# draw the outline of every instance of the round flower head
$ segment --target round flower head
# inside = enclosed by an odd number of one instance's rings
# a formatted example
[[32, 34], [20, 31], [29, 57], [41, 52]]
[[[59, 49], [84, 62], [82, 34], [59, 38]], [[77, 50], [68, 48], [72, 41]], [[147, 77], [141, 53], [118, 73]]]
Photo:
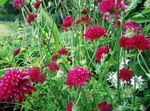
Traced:
[[45, 81], [46, 75], [45, 75], [41, 73], [39, 68], [35, 67], [31, 67], [33, 68], [29, 68], [25, 70], [24, 69], [24, 73], [28, 74], [31, 81], [34, 82], [38, 82], [43, 83]]
[[71, 23], [72, 25], [74, 21], [72, 17], [70, 16], [66, 16], [62, 24], [61, 23], [61, 28], [67, 31], [69, 29], [67, 27], [71, 26]]
[[56, 62], [53, 61], [46, 64], [47, 68], [48, 66], [49, 71], [53, 73], [58, 70], [59, 70], [59, 68]]
[[39, 7], [42, 3], [42, 1], [38, 1], [34, 3], [34, 8], [36, 9], [40, 8]]
[[25, 97], [25, 94], [32, 94], [33, 91], [36, 91], [36, 87], [32, 86], [31, 82], [28, 78], [26, 74], [17, 69], [9, 69], [11, 70], [7, 70], [5, 74], [4, 74], [0, 80], [0, 101], [11, 102], [15, 99], [17, 99], [20, 104], [24, 99]]
[[69, 102], [66, 107], [66, 111], [72, 111], [73, 103], [74, 102]]
[[83, 13], [81, 14], [87, 14], [89, 10], [87, 9], [89, 8], [84, 7], [81, 12]]
[[31, 23], [37, 16], [37, 14], [31, 14], [29, 15], [28, 16], [27, 21], [30, 25], [30, 21]]
[[68, 55], [68, 51], [66, 49], [62, 48], [58, 50], [58, 54], [61, 55]]
[[132, 77], [132, 70], [128, 68], [122, 68], [121, 70], [120, 68], [119, 74], [119, 78], [124, 81], [129, 81]]
[[56, 60], [58, 56], [57, 54], [53, 54], [51, 57], [52, 62], [53, 61], [57, 61]]
[[83, 35], [85, 38], [86, 39], [91, 39], [89, 40], [94, 41], [94, 39], [97, 39], [103, 36], [106, 36], [107, 32], [106, 29], [96, 25], [94, 26], [89, 27]]
[[67, 85], [71, 88], [73, 86], [75, 86], [77, 89], [79, 86], [83, 86], [86, 81], [87, 83], [88, 79], [93, 75], [87, 71], [89, 70], [87, 70], [82, 67], [74, 67], [73, 69], [68, 71], [66, 82]]
[[129, 49], [133, 48], [134, 42], [132, 38], [125, 37], [121, 37], [119, 40], [119, 46], [124, 48]]
[[95, 58], [97, 62], [100, 62], [103, 54], [107, 54], [109, 52], [109, 48], [107, 46], [103, 46], [99, 48], [96, 50], [96, 53]]
[[13, 0], [13, 7], [18, 10], [19, 9], [19, 5], [26, 3], [25, 2], [25, 0]]
[[106, 101], [100, 101], [102, 102], [98, 103], [99, 110], [102, 111], [112, 111], [112, 104], [107, 104]]
[[127, 29], [139, 31], [143, 29], [141, 28], [138, 26], [137, 26], [136, 22], [130, 21], [129, 21], [125, 23], [123, 27], [124, 27], [125, 30], [129, 30]]

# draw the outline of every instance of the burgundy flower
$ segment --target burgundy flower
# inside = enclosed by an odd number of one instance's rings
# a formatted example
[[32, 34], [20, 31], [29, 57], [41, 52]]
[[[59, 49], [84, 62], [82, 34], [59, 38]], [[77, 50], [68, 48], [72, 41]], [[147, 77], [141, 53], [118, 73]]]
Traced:
[[30, 21], [31, 23], [37, 16], [37, 14], [31, 14], [29, 15], [28, 16], [27, 21], [30, 25]]
[[49, 71], [53, 73], [54, 72], [57, 70], [59, 70], [59, 68], [56, 62], [53, 61], [46, 64], [47, 68], [48, 66]]
[[53, 61], [57, 61], [56, 60], [58, 56], [57, 54], [53, 54], [51, 57], [52, 62]]
[[66, 107], [66, 111], [72, 111], [73, 103], [74, 102], [69, 102]]
[[82, 17], [76, 20], [76, 24], [85, 23], [85, 24], [89, 24], [91, 22], [92, 18], [86, 16], [82, 16]]
[[19, 5], [26, 3], [25, 2], [25, 0], [13, 0], [13, 7], [18, 10], [19, 9]]
[[86, 81], [87, 83], [88, 79], [93, 75], [87, 71], [89, 70], [87, 70], [82, 67], [74, 67], [73, 69], [68, 71], [66, 82], [67, 85], [71, 88], [73, 86], [75, 86], [77, 89], [79, 86], [83, 86]]
[[38, 82], [43, 83], [45, 81], [46, 75], [45, 75], [41, 73], [39, 68], [35, 67], [34, 67], [24, 70], [24, 73], [29, 75], [30, 80], [33, 82]]
[[11, 102], [15, 99], [17, 99], [20, 104], [23, 101], [25, 97], [25, 94], [27, 94], [31, 95], [33, 91], [36, 91], [36, 87], [32, 86], [31, 82], [28, 78], [27, 75], [20, 71], [21, 70], [15, 69], [11, 69], [7, 70], [5, 74], [4, 74], [0, 80], [0, 101]]
[[124, 28], [125, 30], [129, 29], [137, 31], [139, 31], [143, 29], [141, 28], [138, 26], [137, 26], [136, 22], [130, 21], [129, 21], [124, 24]]
[[67, 18], [66, 16], [62, 24], [61, 23], [61, 27], [62, 29], [67, 31], [69, 29], [67, 27], [71, 26], [71, 23], [72, 25], [74, 21], [72, 17], [71, 16], [67, 16]]
[[58, 50], [58, 54], [61, 55], [68, 55], [68, 51], [66, 49], [62, 48]]
[[132, 77], [132, 70], [128, 68], [122, 68], [119, 72], [119, 78], [124, 81], [129, 81]]
[[103, 54], [107, 54], [109, 52], [109, 48], [107, 46], [103, 46], [99, 48], [96, 50], [96, 53], [95, 58], [97, 62], [100, 62]]
[[107, 32], [106, 29], [96, 25], [94, 26], [89, 27], [83, 35], [86, 39], [91, 39], [89, 40], [94, 41], [94, 39], [97, 39], [103, 36], [106, 36]]
[[121, 37], [119, 40], [119, 46], [124, 48], [129, 49], [133, 48], [134, 42], [132, 38], [125, 37]]
[[115, 20], [113, 23], [114, 26], [116, 27], [120, 27], [121, 25], [121, 24], [120, 20]]
[[14, 57], [22, 50], [19, 48], [13, 51], [13, 57]]
[[39, 7], [42, 3], [42, 1], [38, 1], [34, 3], [34, 8], [38, 9]]
[[81, 12], [83, 13], [81, 14], [87, 14], [89, 10], [87, 9], [89, 8], [84, 7]]
[[100, 101], [102, 102], [98, 103], [99, 110], [102, 111], [112, 111], [112, 104], [107, 104], [106, 101]]
[[134, 41], [134, 47], [133, 45], [134, 49], [138, 50], [142, 50], [143, 51], [150, 48], [150, 44], [149, 46], [150, 42], [150, 38], [149, 40], [147, 37], [146, 38], [144, 34], [136, 34], [132, 36], [132, 40]]

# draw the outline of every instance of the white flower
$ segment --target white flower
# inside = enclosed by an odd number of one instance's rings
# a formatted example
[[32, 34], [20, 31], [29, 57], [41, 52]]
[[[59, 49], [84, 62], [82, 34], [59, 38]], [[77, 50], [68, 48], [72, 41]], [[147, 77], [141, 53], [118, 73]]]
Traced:
[[[128, 64], [128, 63], [130, 60], [129, 59], [125, 59], [125, 61], [124, 61], [123, 57], [121, 60], [120, 67], [119, 65], [120, 69], [124, 68], [124, 64], [129, 65]], [[126, 63], [124, 63], [124, 62], [125, 62]]]
[[[144, 79], [142, 79], [142, 76], [134, 76], [134, 78], [133, 76], [131, 80], [131, 84], [134, 88], [135, 86], [135, 89], [137, 89], [141, 88], [144, 84]], [[135, 83], [136, 81], [136, 85]], [[134, 82], [134, 80], [135, 80], [135, 81]]]

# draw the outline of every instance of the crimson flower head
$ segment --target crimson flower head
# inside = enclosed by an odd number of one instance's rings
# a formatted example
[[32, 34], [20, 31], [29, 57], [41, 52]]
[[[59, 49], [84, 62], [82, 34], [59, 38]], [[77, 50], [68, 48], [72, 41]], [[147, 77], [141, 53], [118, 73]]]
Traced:
[[102, 102], [98, 103], [99, 110], [102, 111], [112, 111], [112, 104], [107, 104], [107, 102], [105, 101], [100, 101]]
[[30, 21], [31, 23], [37, 16], [37, 14], [29, 14], [27, 20], [27, 21], [30, 25]]
[[132, 70], [128, 68], [122, 68], [119, 72], [119, 78], [124, 81], [129, 81], [132, 77]]
[[25, 0], [13, 0], [13, 6], [17, 11], [19, 9], [19, 5], [26, 3], [25, 2]]
[[68, 51], [66, 49], [62, 48], [58, 50], [58, 54], [61, 55], [68, 55]]
[[144, 34], [136, 34], [132, 36], [132, 39], [134, 42], [133, 48], [137, 50], [139, 50], [143, 51], [147, 49], [150, 49], [150, 39], [147, 38], [147, 36], [146, 38]]
[[25, 70], [24, 69], [24, 73], [29, 75], [30, 80], [33, 82], [38, 82], [43, 83], [45, 81], [46, 75], [45, 75], [41, 73], [39, 68], [35, 67], [31, 67], [33, 68], [29, 68]]
[[100, 62], [103, 55], [103, 54], [107, 54], [109, 52], [109, 48], [107, 46], [103, 46], [99, 48], [96, 50], [96, 53], [95, 58], [97, 62]]
[[21, 50], [19, 47], [17, 50], [16, 48], [13, 52], [13, 57], [15, 57]]
[[71, 88], [73, 86], [75, 86], [77, 89], [79, 86], [83, 86], [85, 82], [88, 82], [88, 80], [92, 75], [90, 72], [82, 67], [74, 67], [73, 69], [68, 71], [66, 82], [67, 85]]
[[124, 27], [125, 30], [131, 29], [130, 30], [138, 31], [142, 30], [142, 28], [138, 26], [137, 26], [136, 22], [130, 21], [129, 21], [125, 23], [123, 27]]
[[36, 87], [32, 86], [31, 82], [28, 78], [26, 74], [21, 71], [17, 69], [11, 69], [7, 70], [0, 80], [0, 101], [8, 102], [12, 102], [15, 99], [17, 99], [20, 104], [25, 98], [25, 94], [27, 94], [31, 95], [33, 91], [36, 91]]
[[74, 102], [69, 102], [66, 107], [66, 111], [72, 111], [73, 103]]
[[76, 20], [76, 24], [84, 23], [89, 24], [92, 20], [92, 18], [86, 16], [82, 16], [82, 17]]
[[67, 31], [69, 29], [67, 27], [71, 26], [73, 24], [74, 20], [71, 16], [66, 16], [62, 24], [61, 23], [61, 28]]
[[54, 61], [57, 59], [58, 55], [56, 54], [54, 54], [51, 56], [51, 60]]
[[85, 38], [86, 39], [91, 39], [89, 40], [94, 41], [94, 39], [97, 39], [103, 36], [106, 36], [107, 34], [107, 32], [105, 28], [103, 28], [100, 26], [94, 25], [96, 26], [93, 26], [89, 27], [83, 35]]
[[34, 3], [34, 8], [36, 9], [40, 8], [39, 7], [42, 3], [42, 1], [38, 1]]
[[89, 10], [87, 9], [89, 8], [84, 7], [81, 12], [83, 13], [81, 14], [87, 14]]
[[46, 64], [47, 68], [48, 66], [49, 71], [53, 73], [58, 70], [59, 70], [59, 68], [56, 62], [53, 61]]
[[119, 46], [124, 48], [129, 49], [133, 48], [134, 44], [134, 42], [132, 38], [126, 37], [121, 37], [119, 40]]

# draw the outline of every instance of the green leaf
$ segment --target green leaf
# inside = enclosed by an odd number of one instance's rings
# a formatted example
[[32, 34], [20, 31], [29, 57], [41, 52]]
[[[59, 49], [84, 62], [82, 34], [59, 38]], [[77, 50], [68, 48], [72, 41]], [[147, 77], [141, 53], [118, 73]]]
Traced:
[[47, 24], [49, 27], [50, 25], [50, 27], [52, 31], [51, 31], [53, 35], [55, 42], [55, 51], [57, 52], [60, 46], [59, 33], [58, 29], [54, 21], [50, 15], [43, 9], [41, 9], [41, 12], [42, 16], [46, 23], [44, 24]]

